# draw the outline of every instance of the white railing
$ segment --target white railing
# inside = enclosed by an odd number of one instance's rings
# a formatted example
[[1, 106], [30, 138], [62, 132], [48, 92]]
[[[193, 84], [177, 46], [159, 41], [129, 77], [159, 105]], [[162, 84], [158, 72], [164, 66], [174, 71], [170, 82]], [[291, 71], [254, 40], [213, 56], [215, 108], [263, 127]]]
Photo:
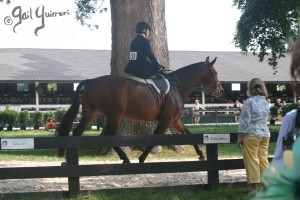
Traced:
[[[38, 105], [34, 104], [18, 105], [14, 104], [9, 104], [11, 109], [18, 111], [24, 110], [26, 110], [24, 109], [33, 111], [38, 110], [47, 110], [64, 109], [68, 109], [70, 106], [70, 104], [42, 104]], [[233, 107], [233, 103], [218, 103], [214, 104], [206, 104], [204, 105], [205, 107], [210, 109], [211, 110], [215, 110], [215, 108], [219, 108], [221, 107], [224, 109], [232, 109]], [[195, 105], [193, 104], [185, 104], [184, 107], [186, 109], [192, 108]], [[0, 110], [4, 110], [7, 105], [0, 105]], [[208, 110], [207, 112], [209, 112]]]

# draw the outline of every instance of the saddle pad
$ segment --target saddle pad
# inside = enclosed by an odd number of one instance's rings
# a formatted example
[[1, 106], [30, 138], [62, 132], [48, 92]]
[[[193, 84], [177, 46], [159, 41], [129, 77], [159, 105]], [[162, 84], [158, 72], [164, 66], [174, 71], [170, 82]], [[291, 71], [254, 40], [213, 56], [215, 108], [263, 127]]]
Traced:
[[[160, 89], [156, 86], [155, 82], [151, 79], [143, 79], [132, 75], [131, 74], [128, 78], [136, 81], [141, 83], [148, 84], [152, 85], [159, 95], [160, 93], [161, 95], [161, 93]], [[169, 79], [164, 78], [164, 80], [167, 86], [167, 89], [165, 93], [166, 95], [169, 91], [170, 89], [170, 84], [168, 80]]]

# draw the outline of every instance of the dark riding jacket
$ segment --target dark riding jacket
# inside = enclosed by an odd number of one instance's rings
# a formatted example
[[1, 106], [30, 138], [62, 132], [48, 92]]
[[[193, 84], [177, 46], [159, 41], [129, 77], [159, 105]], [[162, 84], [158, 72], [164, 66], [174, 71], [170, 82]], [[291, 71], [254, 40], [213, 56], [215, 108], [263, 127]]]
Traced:
[[134, 40], [132, 41], [131, 46], [129, 60], [128, 64], [126, 66], [124, 71], [128, 74], [132, 74], [138, 77], [143, 78], [148, 78], [158, 73], [158, 71], [162, 69], [162, 66], [159, 64], [152, 51], [149, 40], [142, 34], [138, 34]]

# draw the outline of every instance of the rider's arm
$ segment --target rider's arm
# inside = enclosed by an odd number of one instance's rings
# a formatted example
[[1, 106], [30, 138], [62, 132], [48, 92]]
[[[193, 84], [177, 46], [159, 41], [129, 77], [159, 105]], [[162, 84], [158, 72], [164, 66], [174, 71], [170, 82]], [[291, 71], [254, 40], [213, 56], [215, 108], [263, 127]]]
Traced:
[[158, 62], [152, 51], [149, 40], [146, 39], [145, 42], [145, 52], [147, 56], [150, 60], [151, 62], [154, 66], [156, 71], [162, 70], [161, 69], [162, 67]]

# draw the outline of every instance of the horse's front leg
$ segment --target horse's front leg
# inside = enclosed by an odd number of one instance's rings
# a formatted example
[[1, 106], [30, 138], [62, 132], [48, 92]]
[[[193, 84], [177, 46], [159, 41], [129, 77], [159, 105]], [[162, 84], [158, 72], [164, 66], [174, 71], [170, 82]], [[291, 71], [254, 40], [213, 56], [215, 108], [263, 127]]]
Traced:
[[[187, 134], [192, 134], [185, 126], [183, 122], [182, 123], [181, 119], [179, 119], [170, 125], [173, 127], [181, 133], [184, 134], [184, 133]], [[199, 154], [199, 160], [206, 160], [206, 156], [203, 152], [201, 148], [200, 149], [199, 145], [193, 145], [195, 150], [197, 154], [198, 156]]]
[[[169, 123], [159, 123], [153, 134], [153, 135], [158, 134], [164, 134], [166, 131], [168, 127], [169, 126], [164, 125]], [[139, 163], [144, 163], [144, 162], [146, 159], [151, 150], [155, 147], [153, 146], [147, 146], [146, 148], [140, 156], [139, 159]]]
[[[193, 145], [196, 152], [199, 156], [199, 160], [206, 160], [206, 156], [203, 152], [199, 145], [195, 145], [197, 144]], [[192, 134], [191, 133], [185, 126], [186, 131], [184, 131], [188, 134]]]

